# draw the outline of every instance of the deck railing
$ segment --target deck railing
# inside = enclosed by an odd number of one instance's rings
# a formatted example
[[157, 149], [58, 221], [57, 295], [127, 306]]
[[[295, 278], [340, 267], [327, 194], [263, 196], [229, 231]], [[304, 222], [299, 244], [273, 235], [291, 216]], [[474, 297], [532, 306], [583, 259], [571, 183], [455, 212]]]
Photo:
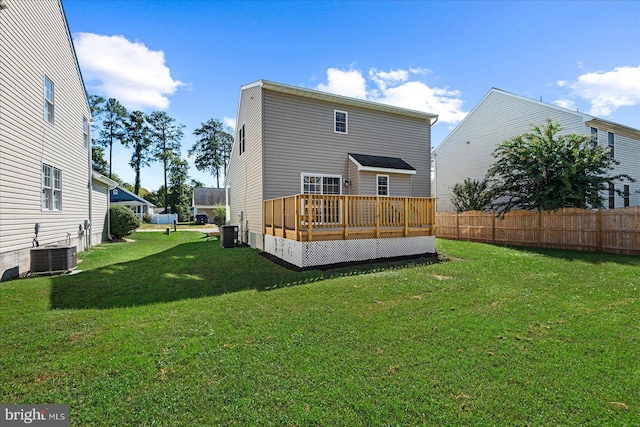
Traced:
[[298, 194], [264, 201], [264, 233], [299, 241], [392, 237], [427, 236], [435, 235], [435, 206], [433, 198], [403, 197], [382, 197], [370, 196]]

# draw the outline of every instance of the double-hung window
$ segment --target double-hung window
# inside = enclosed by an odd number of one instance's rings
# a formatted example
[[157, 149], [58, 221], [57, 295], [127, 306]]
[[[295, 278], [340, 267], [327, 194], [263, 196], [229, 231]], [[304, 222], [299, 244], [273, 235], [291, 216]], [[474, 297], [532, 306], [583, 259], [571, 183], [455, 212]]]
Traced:
[[341, 133], [348, 134], [348, 127], [347, 122], [348, 118], [348, 114], [346, 111], [334, 110], [334, 133]]
[[630, 205], [630, 186], [628, 185], [624, 185], [624, 189], [623, 193], [624, 199], [624, 207], [629, 207]]
[[614, 138], [614, 134], [613, 132], [609, 132], [607, 133], [608, 139], [609, 157], [614, 158], [614, 145], [615, 143]]
[[54, 99], [55, 101], [54, 92], [54, 84], [45, 74], [44, 79], [44, 117], [46, 121], [53, 125], [54, 123], [54, 112], [55, 108]]
[[62, 174], [61, 170], [46, 164], [42, 164], [42, 210], [51, 210], [62, 211]]
[[615, 209], [615, 186], [613, 183], [609, 183], [609, 209]]
[[377, 195], [380, 196], [388, 196], [389, 194], [389, 176], [387, 175], [377, 175]]
[[594, 127], [592, 127], [590, 128], [591, 136], [591, 143], [594, 148], [598, 145], [598, 129]]
[[238, 133], [238, 137], [239, 153], [240, 155], [244, 153], [246, 148], [245, 143], [245, 125], [243, 124]]

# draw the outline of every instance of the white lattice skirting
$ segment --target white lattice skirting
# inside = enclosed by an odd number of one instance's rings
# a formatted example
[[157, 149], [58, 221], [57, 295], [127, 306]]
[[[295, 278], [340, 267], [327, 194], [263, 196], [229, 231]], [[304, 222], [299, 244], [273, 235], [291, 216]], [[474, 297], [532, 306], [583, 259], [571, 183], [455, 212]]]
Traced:
[[435, 236], [428, 236], [394, 238], [337, 240], [310, 242], [300, 242], [270, 235], [265, 235], [264, 251], [300, 268], [374, 259], [435, 253]]

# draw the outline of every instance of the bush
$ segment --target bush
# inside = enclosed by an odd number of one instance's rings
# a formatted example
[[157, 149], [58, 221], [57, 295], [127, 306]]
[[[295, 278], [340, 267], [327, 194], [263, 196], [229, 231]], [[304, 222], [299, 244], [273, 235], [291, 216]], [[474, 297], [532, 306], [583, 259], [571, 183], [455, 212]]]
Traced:
[[151, 214], [147, 213], [146, 212], [143, 216], [143, 222], [148, 224], [152, 223], [153, 217]]
[[226, 221], [226, 209], [223, 207], [213, 208], [213, 218], [210, 218], [210, 223], [213, 222], [216, 226], [221, 226], [225, 225]]
[[121, 205], [111, 205], [109, 213], [110, 217], [110, 229], [111, 233], [115, 239], [120, 239], [130, 234], [140, 226], [141, 222], [140, 220], [131, 209]]
[[451, 201], [457, 213], [458, 212], [472, 211], [476, 210], [481, 211], [490, 210], [493, 198], [486, 179], [481, 180], [477, 180], [466, 177], [462, 183], [456, 183], [452, 189], [452, 196]]

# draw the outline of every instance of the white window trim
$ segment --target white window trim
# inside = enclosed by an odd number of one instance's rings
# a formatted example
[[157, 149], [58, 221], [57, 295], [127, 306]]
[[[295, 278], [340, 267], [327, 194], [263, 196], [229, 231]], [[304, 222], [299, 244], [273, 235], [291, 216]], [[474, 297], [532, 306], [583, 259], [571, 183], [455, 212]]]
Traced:
[[[310, 177], [333, 178], [338, 178], [339, 180], [339, 187], [340, 191], [339, 195], [342, 195], [342, 188], [343, 184], [342, 175], [329, 174], [313, 173], [301, 173], [301, 179], [300, 181], [301, 185], [300, 190], [300, 194], [305, 194], [304, 191], [304, 177], [306, 176]], [[322, 194], [318, 194], [316, 195], [321, 195], [325, 193], [320, 193]]]
[[[43, 162], [41, 165], [41, 211], [51, 212], [55, 211], [59, 212], [63, 210], [62, 193], [63, 195], [62, 176], [62, 171], [59, 169], [53, 166]], [[49, 171], [49, 186], [45, 185], [44, 172], [45, 166]], [[57, 171], [59, 174], [59, 187], [56, 187], [55, 176]], [[46, 206], [44, 200], [45, 190], [48, 190], [48, 194]], [[59, 194], [59, 207], [56, 207], [56, 194]]]
[[[334, 122], [333, 127], [334, 133], [343, 134], [348, 134], [348, 113], [347, 111], [339, 110], [334, 110], [334, 116], [333, 114]], [[345, 114], [345, 130], [346, 131], [342, 132], [336, 130], [336, 123], [337, 125], [336, 115], [337, 113], [341, 113]]]
[[[390, 179], [389, 175], [376, 174], [376, 194], [377, 196], [386, 197], [390, 196]], [[387, 193], [388, 194], [384, 195], [379, 194], [380, 192], [380, 188], [378, 180], [381, 177], [386, 177], [387, 183], [386, 187], [387, 189]]]

